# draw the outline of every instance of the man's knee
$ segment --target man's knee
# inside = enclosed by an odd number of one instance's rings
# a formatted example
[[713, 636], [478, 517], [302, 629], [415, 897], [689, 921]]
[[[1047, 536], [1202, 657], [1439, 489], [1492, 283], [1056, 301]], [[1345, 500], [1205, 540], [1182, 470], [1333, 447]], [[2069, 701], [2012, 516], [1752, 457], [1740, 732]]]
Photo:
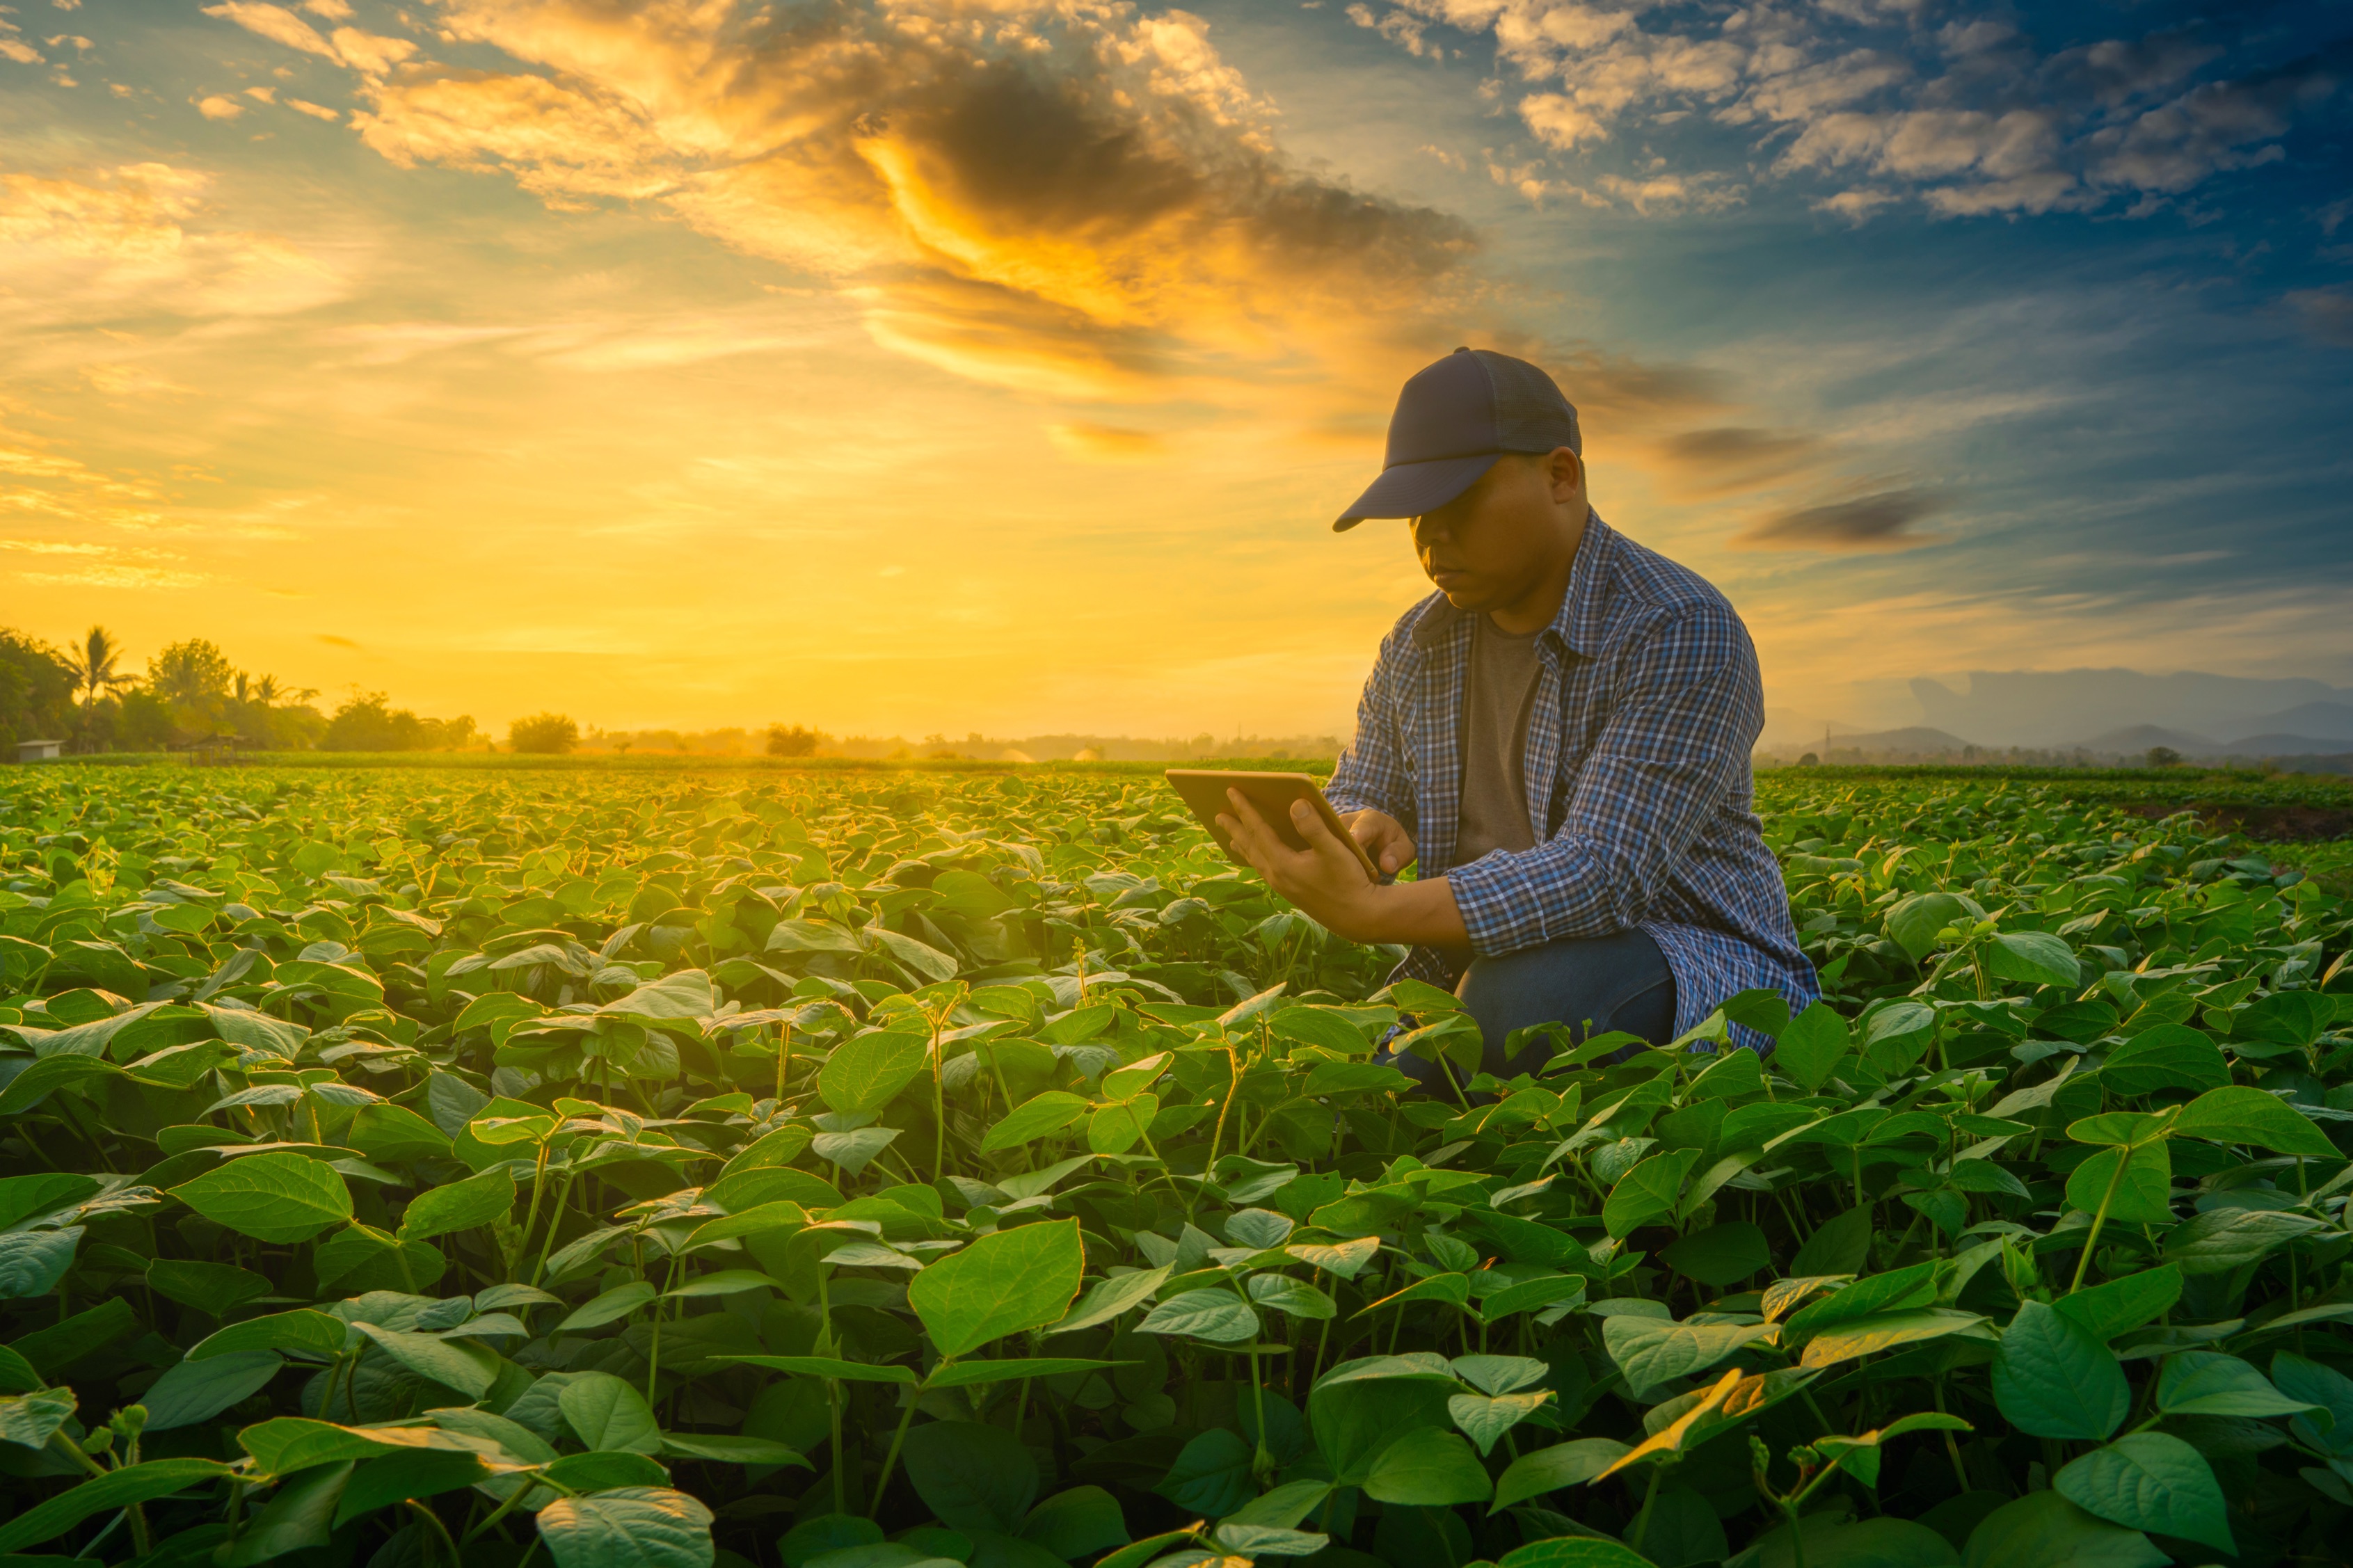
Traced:
[[1519, 952], [1473, 959], [1455, 989], [1459, 999], [1480, 1027], [1491, 1058], [1490, 1070], [1503, 1072], [1501, 1054], [1511, 1032], [1533, 1025], [1559, 1022], [1577, 1039], [1615, 1028], [1629, 1028], [1648, 1037], [1672, 1025], [1672, 982], [1662, 955], [1646, 933], [1631, 931], [1609, 937], [1565, 941]]

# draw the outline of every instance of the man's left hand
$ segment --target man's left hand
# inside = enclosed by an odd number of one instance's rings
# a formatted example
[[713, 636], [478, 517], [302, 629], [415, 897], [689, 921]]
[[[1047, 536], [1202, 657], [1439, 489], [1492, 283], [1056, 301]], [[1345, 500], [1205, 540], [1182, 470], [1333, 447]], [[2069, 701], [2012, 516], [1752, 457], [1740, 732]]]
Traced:
[[1381, 887], [1366, 875], [1364, 866], [1324, 823], [1324, 818], [1303, 799], [1291, 802], [1291, 825], [1308, 844], [1305, 849], [1292, 849], [1240, 790], [1229, 789], [1225, 798], [1233, 810], [1218, 814], [1218, 825], [1271, 887], [1332, 931], [1354, 942], [1388, 941], [1377, 932]]

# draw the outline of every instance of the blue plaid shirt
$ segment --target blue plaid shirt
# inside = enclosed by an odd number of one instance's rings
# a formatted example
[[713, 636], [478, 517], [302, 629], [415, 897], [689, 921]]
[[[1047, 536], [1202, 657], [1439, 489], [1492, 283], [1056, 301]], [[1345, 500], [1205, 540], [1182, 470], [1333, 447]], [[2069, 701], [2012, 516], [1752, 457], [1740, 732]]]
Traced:
[[[1798, 942], [1785, 886], [1752, 808], [1751, 749], [1764, 723], [1759, 666], [1746, 629], [1725, 598], [1696, 574], [1622, 536], [1590, 513], [1563, 604], [1537, 641], [1541, 668], [1525, 747], [1525, 794], [1540, 842], [1527, 851], [1492, 851], [1465, 867], [1454, 864], [1461, 784], [1460, 735], [1473, 628], [1471, 617], [1434, 593], [1403, 616], [1386, 638], [1361, 700], [1355, 740], [1338, 763], [1326, 794], [1341, 812], [1374, 807], [1397, 819], [1416, 840], [1419, 878], [1447, 877], [1476, 954], [1493, 954], [1640, 928], [1657, 942], [1676, 984], [1678, 1032], [1700, 1024], [1729, 994], [1756, 986], [1778, 988], [1796, 1010], [1819, 995], [1818, 978]], [[1443, 952], [1417, 948], [1397, 973], [1450, 986], [1457, 976]], [[1763, 1044], [1742, 1028], [1741, 1044]]]

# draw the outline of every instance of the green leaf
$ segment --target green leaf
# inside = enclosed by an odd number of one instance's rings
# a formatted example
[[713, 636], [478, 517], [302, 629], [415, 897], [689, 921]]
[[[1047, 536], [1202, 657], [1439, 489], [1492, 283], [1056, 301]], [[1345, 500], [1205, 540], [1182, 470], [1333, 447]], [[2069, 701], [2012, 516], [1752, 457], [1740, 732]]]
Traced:
[[1112, 1277], [1096, 1284], [1074, 1305], [1070, 1313], [1044, 1331], [1050, 1335], [1073, 1331], [1108, 1322], [1149, 1300], [1170, 1275], [1170, 1268], [1164, 1267]]
[[516, 1184], [512, 1174], [502, 1165], [451, 1184], [427, 1188], [406, 1206], [398, 1234], [403, 1240], [426, 1240], [436, 1237], [492, 1224], [511, 1214], [516, 1198]]
[[734, 1364], [753, 1365], [789, 1373], [840, 1381], [869, 1382], [914, 1385], [920, 1381], [913, 1371], [902, 1365], [863, 1363], [825, 1357], [764, 1355], [727, 1355], [715, 1358]]
[[556, 1325], [555, 1332], [583, 1331], [621, 1320], [659, 1299], [659, 1291], [649, 1282], [640, 1279], [628, 1281], [604, 1292], [575, 1310]]
[[146, 1461], [94, 1477], [0, 1523], [0, 1552], [16, 1553], [56, 1538], [96, 1513], [120, 1510], [166, 1496], [230, 1474], [230, 1466], [202, 1458], [182, 1458]]
[[1077, 1219], [1026, 1225], [984, 1236], [920, 1272], [909, 1287], [909, 1301], [942, 1356], [958, 1357], [1008, 1334], [1050, 1324], [1066, 1314], [1081, 1283], [1085, 1259]]
[[1873, 1222], [1873, 1210], [1869, 1205], [1848, 1210], [1822, 1224], [1799, 1250], [1786, 1270], [1788, 1278], [1813, 1278], [1859, 1273], [1867, 1264]]
[[1884, 919], [1885, 934], [1916, 963], [1936, 947], [1938, 931], [1973, 916], [1961, 899], [1946, 892], [1930, 892], [1906, 897], [1889, 908]]
[[2353, 1451], [2353, 1380], [2335, 1369], [2287, 1352], [2274, 1355], [2270, 1372], [2273, 1384], [2289, 1397], [2316, 1405], [2328, 1412], [2331, 1421], [2324, 1424], [2299, 1417], [2292, 1426], [2313, 1446], [2337, 1457]]
[[493, 1478], [494, 1473], [477, 1454], [455, 1449], [417, 1448], [385, 1455], [358, 1465], [342, 1489], [332, 1521], [336, 1528], [382, 1508], [393, 1507], [407, 1500], [427, 1498], [470, 1487]]
[[2172, 1222], [2170, 1158], [2162, 1141], [2136, 1148], [2105, 1147], [2076, 1167], [2066, 1185], [2067, 1203], [2087, 1214], [2097, 1214], [2105, 1202], [2109, 1220], [2165, 1225]]
[[1086, 1110], [1089, 1102], [1082, 1096], [1058, 1090], [1047, 1090], [1023, 1102], [991, 1128], [980, 1146], [985, 1153], [1018, 1147], [1063, 1130]]
[[145, 1274], [146, 1283], [159, 1294], [219, 1320], [247, 1302], [271, 1293], [273, 1287], [268, 1277], [233, 1265], [192, 1260], [157, 1259], [150, 1264]]
[[147, 1430], [164, 1430], [208, 1420], [266, 1386], [285, 1363], [280, 1355], [256, 1351], [213, 1356], [203, 1360], [185, 1359], [165, 1371], [140, 1397], [149, 1413]]
[[331, 1423], [299, 1417], [276, 1417], [243, 1428], [237, 1435], [238, 1443], [250, 1455], [261, 1474], [279, 1476], [348, 1459], [368, 1458], [394, 1450], [392, 1444], [380, 1433], [364, 1432]]
[[388, 1330], [364, 1321], [352, 1325], [415, 1374], [479, 1400], [487, 1395], [498, 1377], [498, 1358], [488, 1348], [460, 1341], [445, 1340], [427, 1333]]
[[59, 1229], [0, 1234], [0, 1300], [27, 1300], [48, 1295], [73, 1262], [85, 1228], [76, 1225]]
[[950, 1420], [930, 1422], [908, 1431], [902, 1453], [910, 1483], [938, 1519], [955, 1530], [1018, 1531], [1035, 1497], [1039, 1482], [1037, 1464], [1027, 1447], [1007, 1440], [1008, 1435], [999, 1428], [973, 1422]]
[[1849, 1359], [1875, 1353], [1900, 1345], [1930, 1340], [1976, 1328], [1984, 1320], [1975, 1313], [1931, 1309], [1883, 1313], [1843, 1322], [1808, 1340], [1800, 1359], [1801, 1366], [1810, 1369], [1826, 1367]]
[[2204, 1415], [2259, 1419], [2304, 1414], [2320, 1407], [2283, 1394], [2254, 1366], [2236, 1357], [2210, 1352], [2186, 1352], [2167, 1357], [2157, 1387], [2157, 1405], [2168, 1415]]
[[644, 1453], [625, 1450], [594, 1449], [588, 1452], [564, 1456], [545, 1467], [544, 1473], [550, 1479], [575, 1491], [602, 1491], [626, 1487], [665, 1487], [671, 1478], [664, 1468]]
[[1188, 1440], [1152, 1490], [1190, 1514], [1214, 1516], [1233, 1512], [1252, 1496], [1252, 1447], [1229, 1428], [1215, 1427], [1200, 1432]]
[[1062, 1376], [1076, 1373], [1106, 1369], [1125, 1363], [1100, 1360], [1045, 1357], [959, 1362], [941, 1364], [923, 1383], [926, 1389], [970, 1386], [1029, 1378]]
[[663, 1456], [744, 1465], [796, 1466], [806, 1469], [813, 1468], [802, 1453], [769, 1437], [725, 1434], [689, 1433], [664, 1433], [659, 1451]]
[[1272, 1272], [1252, 1275], [1245, 1285], [1253, 1304], [1303, 1319], [1319, 1321], [1335, 1318], [1339, 1308], [1330, 1296], [1312, 1284]]
[[582, 1497], [559, 1499], [538, 1512], [537, 1526], [559, 1568], [712, 1568], [716, 1550], [710, 1532], [713, 1516], [703, 1504], [685, 1493], [665, 1488], [628, 1487]]
[[1020, 1538], [1067, 1562], [1078, 1562], [1110, 1548], [1125, 1545], [1131, 1538], [1118, 1500], [1099, 1486], [1081, 1486], [1066, 1489], [1039, 1502], [1022, 1521]]
[[558, 1394], [558, 1408], [565, 1422], [588, 1449], [650, 1454], [658, 1451], [662, 1439], [658, 1422], [638, 1389], [615, 1374], [588, 1371], [565, 1385]]
[[902, 1092], [925, 1067], [930, 1049], [927, 1037], [894, 1030], [881, 1030], [859, 1036], [836, 1047], [819, 1072], [819, 1094], [832, 1111], [852, 1114], [879, 1112]]
[[2136, 1097], [2163, 1091], [2197, 1091], [2227, 1085], [2231, 1081], [2229, 1066], [2221, 1050], [2202, 1033], [2181, 1025], [2159, 1025], [2144, 1031], [2109, 1053], [2100, 1071], [2100, 1080], [2118, 1094]]
[[194, 1361], [247, 1352], [273, 1351], [331, 1357], [341, 1353], [349, 1337], [347, 1325], [339, 1318], [311, 1309], [297, 1310], [249, 1319], [216, 1331], [189, 1351], [187, 1359]]
[[1735, 1323], [1687, 1324], [1629, 1315], [1614, 1315], [1602, 1321], [1603, 1340], [1609, 1353], [1625, 1375], [1628, 1391], [1638, 1401], [1655, 1386], [1705, 1370], [1747, 1344], [1774, 1338], [1779, 1331], [1773, 1325], [1746, 1325]]
[[2165, 1235], [2163, 1255], [2189, 1276], [2228, 1272], [2262, 1258], [2276, 1247], [2296, 1238], [2326, 1228], [2326, 1222], [2309, 1215], [2284, 1211], [2234, 1207], [2211, 1209], [2193, 1216]]
[[598, 1008], [599, 1016], [640, 1018], [651, 1023], [695, 1025], [716, 1011], [717, 1003], [708, 974], [701, 970], [684, 970], [638, 986], [627, 994]]
[[[1921, 1522], [1889, 1517], [1855, 1521], [1841, 1518], [1834, 1510], [1811, 1513], [1800, 1520], [1805, 1568], [1931, 1568], [1960, 1563], [1960, 1557], [1943, 1536]], [[1725, 1568], [1795, 1568], [1798, 1558], [1788, 1526], [1785, 1525], [1760, 1537], [1749, 1550], [1728, 1559]]]
[[1604, 1537], [1564, 1536], [1540, 1540], [1512, 1550], [1500, 1560], [1499, 1568], [1654, 1568], [1651, 1561], [1620, 1542]]
[[1602, 1218], [1611, 1238], [1622, 1238], [1646, 1223], [1672, 1213], [1684, 1178], [1702, 1152], [1698, 1149], [1686, 1148], [1651, 1155], [1628, 1171], [1612, 1187], [1603, 1205]]
[[1252, 1340], [1260, 1333], [1260, 1321], [1254, 1311], [1229, 1289], [1219, 1287], [1183, 1291], [1156, 1305], [1137, 1325], [1138, 1331], [1159, 1334], [1180, 1334], [1220, 1343], [1238, 1343]]
[[2174, 1124], [2173, 1134], [2267, 1148], [2284, 1154], [2337, 1158], [2340, 1152], [2324, 1131], [2283, 1099], [2259, 1089], [2235, 1085], [2211, 1089], [2182, 1108]]
[[1487, 1501], [1493, 1490], [1488, 1475], [1469, 1444], [1458, 1434], [1424, 1428], [1409, 1432], [1383, 1450], [1373, 1462], [1361, 1483], [1366, 1495], [1386, 1504], [1435, 1507]]
[[957, 959], [916, 939], [889, 929], [877, 922], [864, 929], [866, 933], [885, 952], [927, 982], [941, 983], [954, 979], [962, 968]]
[[1628, 1452], [1628, 1445], [1611, 1438], [1589, 1436], [1528, 1452], [1511, 1463], [1497, 1480], [1491, 1513], [1548, 1492], [1588, 1481], [1614, 1464]]
[[1984, 949], [1988, 967], [1997, 977], [2040, 985], [2076, 986], [2081, 984], [2080, 964], [2064, 939], [2044, 932], [2007, 932], [1995, 935]]
[[278, 1244], [308, 1241], [333, 1224], [353, 1218], [353, 1205], [343, 1176], [324, 1162], [299, 1153], [269, 1152], [239, 1157], [171, 1190], [172, 1195], [207, 1219], [258, 1240]]
[[2227, 1552], [2236, 1552], [2223, 1495], [2205, 1458], [2181, 1439], [2162, 1433], [2144, 1432], [2128, 1436], [2072, 1461], [2052, 1479], [2052, 1489], [2092, 1514], [2127, 1527], [2197, 1542]]
[[1445, 1433], [1452, 1422], [1448, 1403], [1461, 1386], [1450, 1376], [1406, 1371], [1415, 1363], [1394, 1357], [1399, 1375], [1373, 1375], [1335, 1383], [1329, 1374], [1309, 1394], [1308, 1417], [1317, 1447], [1339, 1485], [1362, 1486], [1377, 1460], [1391, 1446], [1417, 1429]]
[[2158, 1319], [2179, 1299], [2184, 1284], [2183, 1271], [2177, 1266], [2168, 1264], [2077, 1291], [2054, 1303], [2056, 1310], [2086, 1329], [2102, 1342]]
[[327, 1545], [340, 1500], [354, 1469], [351, 1462], [320, 1466], [286, 1478], [234, 1542], [218, 1551], [215, 1559], [221, 1568], [246, 1568], [293, 1552]]
[[1768, 1240], [1761, 1228], [1746, 1221], [1729, 1221], [1685, 1235], [1662, 1250], [1660, 1258], [1677, 1272], [1715, 1289], [1723, 1289], [1762, 1270], [1771, 1262]]
[[1980, 1521], [1968, 1540], [1963, 1568], [2164, 1568], [2173, 1560], [2138, 1531], [2125, 1529], [2084, 1511], [2059, 1493], [2046, 1490], [2030, 1493], [1996, 1510]]
[[2023, 1303], [2002, 1336], [1992, 1375], [1995, 1400], [2005, 1419], [2021, 1431], [2038, 1436], [2098, 1441], [2113, 1434], [2130, 1410], [2130, 1392], [2117, 1359], [2085, 1328], [2052, 1308], [2032, 1300]]
[[0, 1397], [0, 1441], [35, 1449], [43, 1448], [78, 1408], [77, 1397], [70, 1389], [41, 1390]]

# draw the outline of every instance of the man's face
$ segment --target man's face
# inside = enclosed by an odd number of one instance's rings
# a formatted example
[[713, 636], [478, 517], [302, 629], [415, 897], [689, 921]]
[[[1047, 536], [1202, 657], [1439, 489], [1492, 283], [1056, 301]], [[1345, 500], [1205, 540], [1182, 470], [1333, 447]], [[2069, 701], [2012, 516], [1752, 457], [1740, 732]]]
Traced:
[[[1561, 489], [1551, 458], [1507, 454], [1472, 486], [1446, 507], [1411, 520], [1414, 546], [1424, 572], [1457, 609], [1485, 612], [1515, 603], [1542, 575], [1559, 546]], [[1582, 479], [1571, 458], [1568, 488], [1573, 493]]]

